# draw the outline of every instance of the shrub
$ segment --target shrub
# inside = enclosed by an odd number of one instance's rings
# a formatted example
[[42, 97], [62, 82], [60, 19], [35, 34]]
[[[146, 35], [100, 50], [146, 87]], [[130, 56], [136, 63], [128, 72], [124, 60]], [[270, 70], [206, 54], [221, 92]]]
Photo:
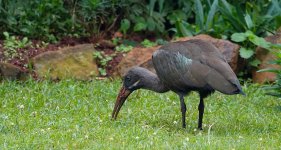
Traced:
[[64, 36], [79, 36], [98, 35], [102, 31], [108, 31], [114, 27], [118, 19], [122, 14], [122, 7], [126, 4], [124, 0], [80, 0], [82, 1], [74, 0], [70, 1], [52, 0], [36, 0], [30, 1], [14, 0], [4, 1], [0, 0], [0, 29], [3, 31], [7, 31], [16, 35], [25, 36], [31, 38], [37, 38], [53, 42], [57, 41], [57, 38]]
[[275, 0], [263, 0], [251, 2], [243, 1], [232, 1], [228, 2], [225, 0], [221, 0], [219, 4], [219, 10], [222, 15], [225, 23], [226, 22], [230, 28], [223, 34], [230, 35], [239, 32], [245, 32], [248, 30], [252, 31], [255, 35], [261, 36], [265, 36], [268, 31], [273, 32], [281, 25], [281, 1]]
[[13, 0], [6, 1], [0, 0], [0, 30], [30, 38], [38, 38], [54, 42], [63, 36], [102, 36], [113, 31], [119, 30], [125, 34], [132, 32], [142, 32], [142, 34], [149, 34], [154, 33], [162, 37], [168, 34], [178, 36], [190, 36], [202, 33], [206, 33], [219, 38], [228, 38], [234, 33], [245, 32], [249, 30], [256, 35], [263, 37], [269, 32], [274, 32], [281, 24], [281, 1], [275, 0], [246, 1], [222, 0], [197, 0], [189, 1], [181, 0], [177, 1], [169, 0], [149, 0], [145, 1], [141, 0], [66, 0], [35, 0], [31, 1]]
[[0, 3], [1, 17], [0, 21], [1, 25], [1, 29], [4, 29], [9, 32], [18, 35], [26, 36], [32, 38], [39, 38], [46, 39], [50, 41], [56, 41], [55, 35], [58, 35], [62, 33], [70, 32], [71, 26], [71, 18], [67, 10], [63, 6], [63, 2], [58, 0], [42, 0], [44, 1], [38, 0], [29, 1], [13, 0], [8, 1], [1, 1]]

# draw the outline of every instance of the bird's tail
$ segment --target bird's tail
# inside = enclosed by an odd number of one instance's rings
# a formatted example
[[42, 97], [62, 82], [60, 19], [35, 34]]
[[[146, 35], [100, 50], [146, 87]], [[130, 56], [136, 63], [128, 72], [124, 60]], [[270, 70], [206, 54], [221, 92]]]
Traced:
[[246, 96], [246, 94], [241, 90], [239, 90], [239, 94], [244, 95], [242, 96]]
[[233, 82], [234, 86], [236, 86], [237, 90], [235, 93], [236, 94], [240, 94], [244, 96], [246, 96], [246, 95], [243, 91], [238, 79], [237, 78], [235, 82], [234, 80], [234, 84]]

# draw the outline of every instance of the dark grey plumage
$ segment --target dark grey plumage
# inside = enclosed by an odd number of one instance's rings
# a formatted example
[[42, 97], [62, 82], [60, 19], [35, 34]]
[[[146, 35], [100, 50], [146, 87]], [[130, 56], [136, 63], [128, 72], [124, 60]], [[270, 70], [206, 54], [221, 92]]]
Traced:
[[161, 93], [166, 92], [170, 90], [178, 94], [181, 102], [182, 122], [182, 126], [186, 127], [185, 120], [186, 106], [184, 100], [184, 96], [188, 94], [191, 91], [197, 91], [200, 96], [200, 100], [198, 108], [199, 112], [198, 124], [198, 128], [202, 130], [202, 122], [204, 111], [204, 100], [202, 100], [216, 90], [222, 93], [231, 95], [232, 94], [244, 94], [241, 87], [238, 79], [224, 58], [215, 47], [211, 44], [202, 40], [188, 40], [190, 41], [170, 43], [161, 47], [158, 51], [154, 52], [152, 59], [157, 75], [143, 68], [139, 67], [132, 68], [124, 77], [123, 86], [117, 98], [112, 117], [116, 118], [124, 102], [131, 92], [141, 88], [150, 90]]

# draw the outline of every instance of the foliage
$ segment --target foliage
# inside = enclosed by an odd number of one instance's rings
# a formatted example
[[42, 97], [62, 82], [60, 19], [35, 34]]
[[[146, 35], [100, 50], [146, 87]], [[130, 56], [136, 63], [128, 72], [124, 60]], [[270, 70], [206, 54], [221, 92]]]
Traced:
[[248, 30], [252, 31], [255, 35], [261, 36], [265, 35], [267, 31], [273, 32], [280, 26], [281, 20], [281, 2], [277, 0], [267, 1], [269, 0], [264, 0], [251, 2], [243, 1], [238, 2], [236, 1], [230, 2], [233, 4], [231, 4], [225, 0], [221, 0], [219, 8], [220, 12], [223, 16], [224, 20], [226, 20], [232, 28], [228, 29], [228, 32], [232, 34], [238, 32], [245, 32]]
[[108, 62], [112, 60], [112, 57], [116, 54], [110, 55], [104, 55], [106, 54], [102, 51], [95, 51], [93, 54], [93, 56], [100, 66], [98, 69], [101, 75], [103, 76], [107, 75], [105, 68], [107, 66]]
[[146, 1], [138, 0], [127, 1], [123, 0], [69, 0], [65, 1], [53, 0], [35, 0], [31, 1], [13, 0], [6, 1], [0, 0], [0, 30], [30, 38], [38, 38], [43, 39], [49, 42], [56, 42], [61, 36], [73, 36], [77, 37], [84, 36], [102, 36], [106, 33], [115, 31], [119, 29], [124, 35], [133, 32], [141, 32], [145, 34], [155, 33], [160, 36], [166, 35], [185, 36], [190, 36], [202, 33], [207, 33], [213, 36], [223, 38], [227, 38], [234, 33], [246, 32], [248, 29], [256, 35], [263, 37], [269, 32], [274, 32], [281, 24], [281, 2], [277, 0], [243, 1], [223, 0], [197, 0], [189, 1], [181, 0], [177, 1], [167, 0], [150, 0]]
[[134, 48], [130, 45], [121, 44], [118, 46], [116, 46], [116, 51], [119, 52], [125, 53], [130, 51]]
[[[214, 0], [210, 7], [209, 8], [208, 13], [204, 13], [203, 6], [200, 0], [195, 0], [195, 8], [194, 12], [195, 14], [196, 24], [199, 24], [200, 32], [207, 32], [211, 30], [213, 30], [212, 27], [214, 18], [217, 10], [218, 4], [218, 0]], [[205, 17], [206, 16], [208, 17]]]
[[273, 96], [275, 96], [281, 98], [281, 45], [279, 45], [279, 49], [278, 49], [274, 51], [272, 51], [273, 55], [274, 53], [276, 57], [277, 58], [270, 63], [280, 66], [279, 67], [279, 69], [269, 68], [264, 69], [257, 71], [260, 72], [271, 72], [276, 74], [276, 79], [274, 83], [272, 84], [274, 85], [267, 85], [262, 88], [262, 89], [266, 91], [266, 94]]
[[250, 65], [254, 66], [255, 67], [260, 64], [260, 61], [254, 57], [256, 47], [258, 46], [263, 48], [268, 49], [268, 50], [278, 46], [279, 45], [276, 45], [266, 41], [265, 39], [257, 36], [251, 31], [247, 31], [244, 33], [236, 33], [232, 34], [231, 39], [232, 41], [237, 42], [243, 42], [243, 45], [248, 47], [241, 47], [239, 53], [240, 51], [240, 56], [245, 59], [249, 60]]
[[81, 36], [94, 35], [99, 36], [101, 31], [99, 30], [107, 31], [111, 30], [116, 24], [117, 19], [119, 18], [122, 13], [117, 15], [117, 12], [127, 5], [124, 0], [71, 0], [67, 1], [51, 0], [43, 0], [45, 1], [37, 0], [29, 1], [15, 0], [3, 1], [5, 0], [0, 0], [0, 30], [5, 31], [18, 35], [20, 35], [32, 38], [41, 38], [48, 41], [52, 42], [56, 42], [60, 36]]
[[21, 35], [32, 38], [43, 38], [53, 42], [57, 41], [55, 35], [61, 33], [70, 32], [71, 24], [70, 16], [68, 16], [67, 11], [63, 6], [63, 1], [49, 1], [47, 0], [43, 1], [37, 0], [31, 1], [11, 0], [9, 1], [1, 1], [0, 4], [1, 15], [0, 20], [0, 24], [1, 24], [0, 28], [14, 34]]
[[164, 32], [165, 26], [164, 24], [165, 20], [166, 13], [164, 9], [165, 9], [164, 4], [166, 3], [162, 0], [151, 0], [148, 2], [149, 3], [144, 5], [142, 1], [137, 1], [133, 2], [130, 6], [130, 8], [128, 11], [128, 21], [130, 21], [134, 24], [133, 26], [133, 30], [134, 32], [141, 31], [150, 31], [162, 33]]
[[9, 36], [11, 35], [7, 32], [3, 32], [4, 37], [5, 37], [3, 45], [4, 49], [4, 53], [3, 53], [6, 58], [11, 59], [18, 56], [17, 50], [21, 48], [23, 48], [27, 47], [31, 45], [31, 41], [29, 41], [27, 37], [22, 38], [22, 40], [19, 39], [14, 36]]
[[73, 16], [76, 20], [78, 22], [82, 22], [81, 25], [88, 32], [92, 35], [95, 34], [100, 35], [101, 33], [99, 32], [107, 32], [113, 29], [116, 24], [116, 22], [122, 14], [121, 10], [129, 5], [125, 0], [83, 0], [79, 1], [74, 1], [72, 5], [75, 5], [72, 7], [72, 11], [77, 11], [77, 13], [74, 12]]
[[149, 41], [150, 40], [146, 39], [145, 40], [141, 42], [141, 45], [148, 48], [148, 47], [152, 47], [157, 45], [157, 43]]
[[162, 45], [170, 43], [168, 41], [161, 38], [157, 39], [156, 39], [155, 43], [159, 44], [157, 45]]
[[130, 21], [128, 19], [124, 19], [121, 21], [121, 25], [120, 29], [125, 36], [126, 36], [126, 34], [128, 30], [130, 27]]
[[185, 25], [176, 25], [176, 32], [180, 31], [181, 35], [185, 36], [189, 35], [193, 35], [201, 33], [207, 33], [217, 37], [225, 38], [229, 37], [234, 33], [245, 32], [248, 30], [259, 36], [265, 36], [269, 32], [274, 32], [281, 24], [281, 2], [277, 0], [267, 1], [269, 0], [263, 0], [256, 2], [258, 3], [253, 2], [241, 1], [233, 1], [219, 0], [207, 1], [194, 0], [194, 3], [189, 2], [191, 12], [185, 13], [180, 10], [173, 11], [171, 16], [168, 19], [173, 22], [170, 23], [175, 23], [177, 17], [180, 23], [189, 20], [194, 16], [194, 22], [185, 23]]
[[0, 149], [120, 149], [281, 149], [281, 137], [280, 102], [273, 97], [263, 95], [263, 91], [254, 85], [247, 85], [243, 86], [243, 90], [247, 93], [247, 96], [233, 95], [234, 96], [223, 95], [218, 92], [207, 98], [205, 106], [204, 122], [204, 130], [201, 132], [196, 131], [198, 112], [197, 108], [199, 101], [198, 93], [192, 93], [186, 98], [187, 104], [187, 129], [181, 128], [181, 120], [180, 103], [176, 94], [171, 92], [159, 94], [146, 90], [142, 90], [136, 93], [132, 93], [122, 108], [117, 120], [111, 120], [111, 114], [118, 91], [121, 85], [121, 80], [112, 81], [108, 80], [96, 80], [89, 82], [80, 82], [72, 80], [65, 80], [58, 82], [43, 81], [37, 82], [31, 80], [26, 82], [17, 82], [5, 81], [0, 83], [0, 95], [1, 99], [0, 108]]

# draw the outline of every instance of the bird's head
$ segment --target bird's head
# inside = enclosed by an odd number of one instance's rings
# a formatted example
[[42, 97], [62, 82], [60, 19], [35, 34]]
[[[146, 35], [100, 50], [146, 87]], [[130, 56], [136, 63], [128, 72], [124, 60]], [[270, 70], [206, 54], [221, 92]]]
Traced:
[[112, 118], [116, 119], [119, 112], [122, 106], [126, 100], [129, 95], [134, 91], [143, 87], [144, 86], [144, 82], [146, 77], [149, 72], [145, 69], [140, 67], [136, 67], [131, 69], [124, 75], [123, 80], [123, 84], [121, 88], [117, 97], [112, 115]]

